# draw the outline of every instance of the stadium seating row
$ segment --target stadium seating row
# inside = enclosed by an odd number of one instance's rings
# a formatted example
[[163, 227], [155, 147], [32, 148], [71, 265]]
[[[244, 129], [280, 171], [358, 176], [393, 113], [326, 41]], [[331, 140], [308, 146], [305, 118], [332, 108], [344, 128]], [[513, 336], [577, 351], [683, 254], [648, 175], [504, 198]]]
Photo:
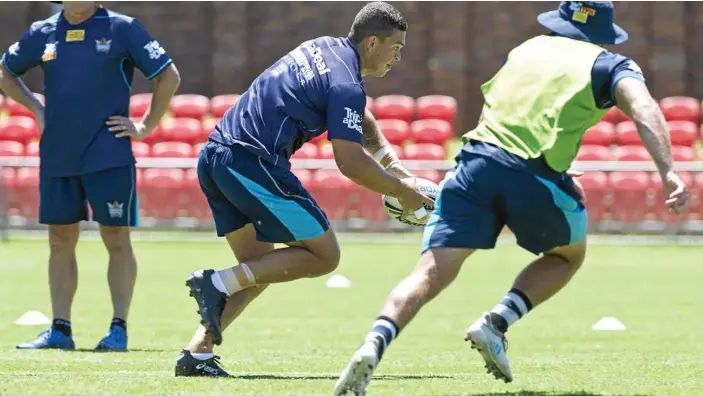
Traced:
[[[445, 121], [453, 126], [457, 109], [457, 101], [452, 97], [444, 95], [428, 95], [416, 99], [405, 95], [387, 95], [375, 98], [367, 97], [367, 107], [378, 119], [397, 119], [410, 122], [416, 119], [437, 119]], [[238, 99], [240, 95], [233, 94], [216, 96], [212, 98], [196, 94], [181, 94], [175, 96], [170, 104], [169, 109], [171, 116], [179, 118], [191, 118], [199, 120], [209, 117], [219, 119]], [[141, 117], [149, 107], [151, 100], [151, 94], [145, 93], [132, 95], [130, 103], [130, 116]], [[16, 115], [33, 116], [25, 107], [9, 98], [0, 97], [0, 108], [6, 107], [10, 115]], [[43, 95], [36, 93], [35, 95], [43, 102]]]
[[[394, 144], [400, 145], [411, 142], [418, 143], [430, 143], [443, 145], [454, 137], [451, 125], [446, 121], [435, 119], [426, 119], [414, 121], [410, 123], [401, 120], [389, 119], [377, 120], [380, 127], [389, 141]], [[173, 141], [195, 144], [206, 141], [209, 134], [214, 130], [216, 119], [212, 118], [202, 121], [189, 118], [171, 118], [163, 120], [158, 127], [143, 141], [149, 144], [160, 142]], [[4, 122], [0, 122], [0, 140], [11, 140], [26, 144], [39, 138], [39, 131], [36, 121], [30, 117], [18, 115], [7, 118]], [[326, 140], [326, 133], [312, 140], [317, 144]]]
[[[607, 146], [614, 145], [642, 145], [635, 123], [631, 121], [623, 121], [615, 125], [605, 121], [601, 121], [586, 132], [583, 140], [583, 144]], [[703, 125], [700, 126], [692, 121], [678, 120], [667, 121], [669, 128], [672, 142], [674, 145], [687, 146], [692, 146], [703, 134]]]
[[[190, 158], [197, 157], [204, 142], [193, 144], [172, 141], [155, 143], [151, 145], [142, 141], [132, 142], [132, 150], [136, 158]], [[416, 144], [409, 144], [403, 147], [396, 145], [394, 147], [400, 159], [415, 160], [446, 160], [447, 152], [444, 146], [430, 143], [418, 143]], [[18, 157], [22, 156], [35, 157], [39, 155], [39, 145], [37, 141], [33, 141], [25, 145], [16, 141], [0, 141], [0, 157]], [[293, 158], [302, 159], [333, 159], [334, 155], [330, 144], [317, 145], [310, 143], [306, 143], [294, 154]]]
[[[701, 219], [703, 210], [700, 200], [703, 195], [703, 173], [681, 173], [681, 177], [691, 188], [691, 201], [686, 215], [681, 217], [673, 216], [668, 210], [661, 198], [661, 180], [657, 173], [643, 172], [587, 172], [579, 179], [586, 190], [589, 219], [594, 224], [607, 219], [633, 224], [652, 216], [659, 220], [672, 224], [688, 219]], [[195, 169], [157, 168], [139, 169], [137, 180], [142, 216], [168, 220], [178, 217], [194, 217], [205, 220], [210, 218], [209, 208], [199, 186]], [[296, 169], [295, 173], [332, 220], [342, 220], [357, 217], [373, 222], [389, 220], [378, 195], [360, 187], [335, 170], [316, 170]], [[8, 186], [6, 198], [10, 212], [18, 212], [35, 219], [37, 214], [39, 177], [37, 168], [5, 168], [0, 171], [0, 178]], [[418, 176], [438, 182], [443, 176], [442, 172], [431, 170], [418, 172]]]

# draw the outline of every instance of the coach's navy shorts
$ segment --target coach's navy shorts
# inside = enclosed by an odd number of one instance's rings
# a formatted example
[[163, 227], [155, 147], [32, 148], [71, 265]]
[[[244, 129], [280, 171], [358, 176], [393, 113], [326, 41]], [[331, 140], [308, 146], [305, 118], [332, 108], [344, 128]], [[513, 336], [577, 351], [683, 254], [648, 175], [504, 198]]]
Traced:
[[134, 227], [138, 225], [138, 200], [136, 186], [136, 171], [135, 166], [129, 165], [77, 176], [63, 177], [45, 177], [40, 174], [40, 186], [39, 220], [40, 224], [61, 225], [73, 224], [83, 220], [88, 220], [88, 202], [93, 210], [93, 220], [104, 226], [127, 226]]
[[587, 228], [587, 213], [570, 177], [565, 175], [558, 181], [551, 181], [526, 172], [508, 167], [486, 156], [463, 151], [457, 158], [457, 166], [447, 174], [441, 184], [434, 210], [424, 230], [422, 252], [435, 247], [445, 247], [479, 249], [492, 249], [502, 228], [507, 225], [515, 235], [518, 245], [535, 254], [539, 254], [557, 247], [577, 243], [585, 237]]
[[226, 146], [209, 140], [200, 152], [198, 166], [198, 176], [201, 188], [208, 200], [215, 221], [218, 237], [239, 229], [252, 222], [256, 230], [258, 240], [265, 242], [282, 243], [307, 240], [320, 236], [329, 229], [329, 223], [326, 216], [295, 175], [288, 169], [275, 166], [265, 161], [238, 145]]

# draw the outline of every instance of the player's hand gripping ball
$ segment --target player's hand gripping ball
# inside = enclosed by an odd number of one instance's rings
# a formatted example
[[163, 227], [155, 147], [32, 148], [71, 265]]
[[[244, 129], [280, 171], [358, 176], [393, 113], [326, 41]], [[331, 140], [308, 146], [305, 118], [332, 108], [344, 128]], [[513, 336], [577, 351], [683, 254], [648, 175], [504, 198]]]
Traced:
[[[429, 213], [432, 208], [426, 206], [415, 213], [405, 213], [404, 209], [400, 204], [398, 200], [394, 197], [383, 195], [382, 200], [384, 207], [390, 216], [392, 218], [405, 224], [416, 226], [424, 226], [429, 218]], [[414, 177], [417, 191], [425, 195], [435, 201], [440, 191], [438, 185], [429, 180], [417, 177]]]

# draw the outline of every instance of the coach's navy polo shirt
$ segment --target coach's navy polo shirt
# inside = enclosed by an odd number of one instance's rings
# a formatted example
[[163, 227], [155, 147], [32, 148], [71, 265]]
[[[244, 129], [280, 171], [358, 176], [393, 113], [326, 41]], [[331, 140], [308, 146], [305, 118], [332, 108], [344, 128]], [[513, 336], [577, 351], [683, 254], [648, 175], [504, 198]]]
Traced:
[[303, 43], [276, 62], [257, 78], [234, 106], [227, 111], [209, 138], [214, 141], [226, 145], [239, 145], [265, 160], [278, 166], [290, 167], [289, 157], [306, 142], [328, 130], [328, 138], [362, 142], [362, 122], [366, 101], [366, 97], [360, 72], [359, 55], [352, 42], [348, 38], [322, 37]]
[[44, 70], [45, 129], [40, 142], [41, 172], [43, 176], [60, 177], [84, 174], [135, 163], [129, 138], [116, 138], [104, 123], [112, 115], [128, 116], [131, 85], [135, 67], [139, 69], [150, 79], [159, 74], [172, 61], [163, 49], [135, 19], [100, 7], [91, 18], [78, 25], [69, 24], [62, 12], [42, 21], [34, 22], [26, 33], [3, 56], [3, 62], [8, 71], [18, 77], [37, 65]]

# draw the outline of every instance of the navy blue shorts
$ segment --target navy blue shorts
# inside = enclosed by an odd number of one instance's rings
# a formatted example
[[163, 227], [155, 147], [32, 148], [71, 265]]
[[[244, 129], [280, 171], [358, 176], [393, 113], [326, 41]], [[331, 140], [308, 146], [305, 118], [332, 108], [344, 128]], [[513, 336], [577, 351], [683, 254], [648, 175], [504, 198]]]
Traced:
[[288, 169], [275, 166], [237, 145], [227, 146], [209, 140], [200, 152], [198, 167], [198, 176], [201, 188], [208, 200], [216, 225], [217, 235], [222, 236], [239, 229], [250, 223], [255, 226], [258, 241], [278, 243], [309, 240], [325, 233], [329, 227], [328, 219], [312, 197], [303, 187], [298, 178]]
[[66, 225], [88, 220], [88, 203], [93, 211], [93, 220], [104, 226], [127, 226], [134, 227], [138, 225], [138, 216], [139, 212], [136, 185], [136, 171], [135, 166], [129, 165], [77, 176], [63, 177], [44, 177], [40, 175], [40, 191], [39, 220], [40, 224], [61, 225]]
[[573, 184], [573, 180], [567, 176], [557, 182], [538, 177], [531, 173], [510, 168], [486, 156], [463, 152], [457, 158], [457, 166], [448, 173], [440, 185], [440, 192], [436, 201], [435, 208], [424, 230], [422, 252], [434, 247], [446, 247], [476, 249], [493, 249], [501, 229], [507, 225], [514, 234], [520, 246], [536, 255], [557, 247], [577, 243], [585, 237], [587, 228], [587, 213]]

